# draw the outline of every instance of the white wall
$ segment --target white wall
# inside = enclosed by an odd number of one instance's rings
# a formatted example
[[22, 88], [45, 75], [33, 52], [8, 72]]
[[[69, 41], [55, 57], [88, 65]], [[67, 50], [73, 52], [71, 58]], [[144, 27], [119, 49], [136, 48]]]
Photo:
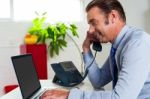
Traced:
[[30, 26], [29, 23], [22, 23], [6, 22], [0, 22], [0, 36], [1, 34], [0, 39], [0, 95], [4, 94], [3, 93], [3, 89], [5, 85], [10, 84], [17, 83], [16, 78], [12, 64], [10, 58], [11, 56], [19, 54], [19, 46], [23, 41], [23, 37], [25, 34], [28, 27]]
[[131, 1], [124, 0], [120, 0], [125, 9], [126, 14], [127, 18], [127, 23], [131, 25], [135, 25], [136, 26], [141, 27], [146, 30], [146, 31], [150, 33], [150, 0], [129, 0]]
[[[12, 22], [0, 22], [0, 96], [4, 94], [3, 91], [3, 87], [8, 84], [15, 84], [17, 83], [16, 78], [12, 65], [10, 58], [12, 55], [16, 55], [19, 54], [19, 45], [23, 43], [23, 38], [28, 28], [31, 24], [28, 22], [22, 22], [18, 23]], [[133, 25], [144, 28], [146, 31], [150, 33], [150, 0], [120, 0], [122, 3], [124, 7], [127, 17], [127, 23]], [[81, 60], [80, 59], [79, 54], [75, 46], [72, 42], [72, 41], [68, 44], [68, 48], [67, 48], [57, 57], [52, 58], [54, 59], [49, 58], [48, 60], [49, 76], [48, 74], [49, 79], [53, 77], [53, 71], [51, 71], [50, 64], [50, 63], [57, 62], [65, 60], [72, 60], [75, 64], [80, 69]], [[84, 16], [84, 20], [81, 22], [77, 23], [79, 29], [78, 29], [80, 37], [79, 39], [75, 38], [75, 40], [78, 44], [81, 50], [82, 43], [85, 37], [88, 26], [86, 20], [86, 16]], [[110, 44], [106, 44], [104, 45], [103, 46], [103, 51], [102, 53], [98, 53], [97, 56], [96, 61], [97, 59], [98, 64], [103, 64], [104, 61], [109, 53]], [[85, 8], [86, 4], [91, 0], [83, 0], [84, 5], [83, 5]], [[110, 85], [109, 85], [105, 88], [110, 89], [111, 89]]]

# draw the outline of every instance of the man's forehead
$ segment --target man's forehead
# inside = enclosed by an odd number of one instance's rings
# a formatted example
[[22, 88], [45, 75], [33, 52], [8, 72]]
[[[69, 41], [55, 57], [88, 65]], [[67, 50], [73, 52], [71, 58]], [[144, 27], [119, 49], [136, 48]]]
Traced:
[[96, 19], [96, 17], [99, 17], [102, 13], [98, 7], [94, 7], [90, 9], [87, 13], [87, 19], [88, 23], [94, 22]]

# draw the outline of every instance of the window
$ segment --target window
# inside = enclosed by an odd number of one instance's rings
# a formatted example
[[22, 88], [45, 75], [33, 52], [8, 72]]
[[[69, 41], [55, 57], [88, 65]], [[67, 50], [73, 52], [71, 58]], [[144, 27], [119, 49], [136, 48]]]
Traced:
[[[74, 22], [81, 21], [82, 17], [82, 10], [81, 1], [79, 0], [14, 0], [14, 7], [13, 5], [14, 9], [14, 20], [18, 21], [23, 20], [31, 20], [36, 17], [35, 11], [41, 14], [45, 12], [47, 12], [47, 21], [52, 22], [61, 21], [70, 22]], [[6, 0], [2, 0], [4, 1]]]
[[7, 19], [11, 18], [11, 14], [10, 9], [11, 5], [10, 7], [10, 0], [0, 0], [0, 19]]
[[47, 12], [47, 21], [50, 22], [62, 21], [67, 22], [77, 22], [82, 20], [82, 11], [81, 0], [0, 0], [0, 20], [10, 19], [14, 19], [16, 21], [27, 21], [31, 20], [36, 17], [35, 11], [41, 14], [45, 12]]

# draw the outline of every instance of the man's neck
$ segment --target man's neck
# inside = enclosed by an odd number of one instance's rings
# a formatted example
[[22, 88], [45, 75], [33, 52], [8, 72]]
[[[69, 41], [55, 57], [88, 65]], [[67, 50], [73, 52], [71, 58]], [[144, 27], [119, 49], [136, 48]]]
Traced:
[[124, 26], [125, 26], [125, 23], [124, 22], [120, 22], [120, 23], [116, 25], [116, 28], [114, 28], [114, 36], [111, 42], [113, 44], [119, 34]]

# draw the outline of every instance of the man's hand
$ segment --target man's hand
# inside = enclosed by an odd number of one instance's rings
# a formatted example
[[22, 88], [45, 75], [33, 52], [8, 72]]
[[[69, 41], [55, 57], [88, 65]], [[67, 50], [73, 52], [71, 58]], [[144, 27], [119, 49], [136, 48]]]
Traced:
[[41, 99], [68, 99], [69, 93], [69, 91], [68, 90], [58, 89], [51, 89], [53, 90], [48, 90], [45, 92], [43, 94], [40, 98]]
[[98, 41], [94, 34], [89, 32], [88, 30], [87, 35], [83, 43], [82, 48], [84, 53], [88, 52], [90, 50], [90, 46], [93, 41]]

